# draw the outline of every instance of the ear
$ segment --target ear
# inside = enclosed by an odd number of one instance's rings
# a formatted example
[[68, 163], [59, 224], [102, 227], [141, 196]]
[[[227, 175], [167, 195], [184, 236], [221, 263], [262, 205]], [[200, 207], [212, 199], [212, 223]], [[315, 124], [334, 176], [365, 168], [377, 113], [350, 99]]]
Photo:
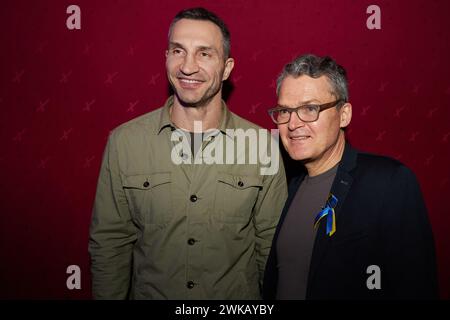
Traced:
[[228, 79], [230, 75], [232, 70], [234, 67], [234, 59], [232, 58], [228, 58], [225, 62], [225, 67], [222, 79], [222, 81], [224, 81]]
[[340, 128], [344, 128], [348, 126], [350, 124], [352, 116], [352, 105], [349, 103], [345, 103], [340, 109]]
[[168, 50], [165, 50], [165, 55], [166, 59], [167, 59], [169, 52]]

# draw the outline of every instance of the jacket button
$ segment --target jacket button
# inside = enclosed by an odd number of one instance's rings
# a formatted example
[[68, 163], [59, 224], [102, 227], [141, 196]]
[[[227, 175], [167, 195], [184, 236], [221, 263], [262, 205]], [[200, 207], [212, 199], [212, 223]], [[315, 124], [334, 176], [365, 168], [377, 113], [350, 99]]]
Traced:
[[196, 202], [198, 198], [197, 197], [196, 195], [191, 195], [190, 198], [191, 203], [192, 202]]
[[239, 181], [238, 184], [239, 187], [243, 187], [244, 185], [245, 184], [241, 181]]
[[190, 245], [194, 245], [196, 241], [195, 239], [191, 238], [189, 239], [188, 240], [188, 244]]
[[192, 289], [195, 285], [193, 281], [188, 281], [187, 283], [187, 287], [188, 289]]
[[149, 185], [149, 182], [147, 181], [146, 182], [145, 181], [143, 185], [146, 189]]

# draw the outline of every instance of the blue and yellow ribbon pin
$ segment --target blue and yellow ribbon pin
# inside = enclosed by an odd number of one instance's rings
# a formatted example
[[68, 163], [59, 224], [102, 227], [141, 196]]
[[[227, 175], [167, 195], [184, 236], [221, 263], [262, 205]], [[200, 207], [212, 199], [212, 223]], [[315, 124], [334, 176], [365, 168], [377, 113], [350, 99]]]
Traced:
[[336, 230], [336, 221], [335, 212], [334, 208], [335, 208], [338, 202], [338, 200], [334, 195], [330, 193], [330, 194], [327, 201], [325, 206], [317, 215], [315, 219], [314, 226], [314, 228], [317, 228], [321, 219], [327, 215], [326, 234], [331, 237], [335, 232]]

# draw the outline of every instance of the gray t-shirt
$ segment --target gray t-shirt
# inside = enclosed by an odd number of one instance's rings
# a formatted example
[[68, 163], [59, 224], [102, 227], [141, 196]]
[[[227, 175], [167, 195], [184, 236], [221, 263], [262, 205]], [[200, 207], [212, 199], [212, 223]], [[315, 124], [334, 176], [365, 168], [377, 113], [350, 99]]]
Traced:
[[[324, 206], [327, 200], [334, 179], [337, 171], [338, 164], [329, 170], [319, 175], [312, 177], [306, 176], [299, 188], [293, 200], [285, 218], [276, 243], [278, 267], [278, 285], [276, 298], [281, 300], [292, 299], [301, 300], [305, 299], [310, 263], [316, 232], [314, 226], [314, 221], [316, 216]], [[320, 223], [326, 223], [324, 219]]]

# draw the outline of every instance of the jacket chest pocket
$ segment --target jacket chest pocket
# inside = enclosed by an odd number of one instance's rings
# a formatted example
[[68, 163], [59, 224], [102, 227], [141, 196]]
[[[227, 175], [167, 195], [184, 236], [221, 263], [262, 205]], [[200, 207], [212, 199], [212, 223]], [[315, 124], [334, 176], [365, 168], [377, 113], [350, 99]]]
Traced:
[[219, 173], [217, 179], [214, 206], [214, 209], [217, 217], [220, 221], [230, 223], [237, 223], [248, 222], [251, 218], [253, 208], [258, 198], [259, 192], [262, 188], [262, 177], [256, 176], [249, 176], [233, 175], [226, 173]]
[[165, 173], [144, 174], [130, 175], [126, 176], [123, 185], [133, 218], [142, 223], [155, 225], [164, 226], [172, 219], [172, 204], [171, 193], [172, 184], [170, 171]]

